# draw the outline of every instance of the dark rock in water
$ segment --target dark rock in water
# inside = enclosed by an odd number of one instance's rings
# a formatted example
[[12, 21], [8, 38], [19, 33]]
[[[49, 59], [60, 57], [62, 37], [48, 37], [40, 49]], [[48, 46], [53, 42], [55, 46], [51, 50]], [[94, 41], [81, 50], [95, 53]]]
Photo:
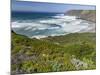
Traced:
[[13, 32], [15, 31], [11, 30], [12, 33], [15, 33]]
[[11, 33], [12, 33], [16, 34], [12, 29], [11, 28]]
[[61, 25], [53, 24], [50, 25], [53, 27], [57, 27], [61, 28]]
[[76, 19], [82, 19], [80, 17], [76, 17]]

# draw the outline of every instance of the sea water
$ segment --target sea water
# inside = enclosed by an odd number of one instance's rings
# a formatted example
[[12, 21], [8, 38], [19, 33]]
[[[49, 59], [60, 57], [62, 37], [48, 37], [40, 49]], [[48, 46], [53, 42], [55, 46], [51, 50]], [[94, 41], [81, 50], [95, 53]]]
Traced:
[[12, 30], [18, 34], [24, 35], [29, 37], [30, 38], [42, 38], [50, 36], [56, 36], [65, 35], [71, 33], [79, 32], [79, 31], [88, 29], [88, 28], [91, 23], [90, 23], [87, 21], [81, 19], [77, 19], [77, 16], [71, 16], [62, 14], [48, 13], [42, 13], [26, 12], [12, 12], [12, 17], [11, 24]]

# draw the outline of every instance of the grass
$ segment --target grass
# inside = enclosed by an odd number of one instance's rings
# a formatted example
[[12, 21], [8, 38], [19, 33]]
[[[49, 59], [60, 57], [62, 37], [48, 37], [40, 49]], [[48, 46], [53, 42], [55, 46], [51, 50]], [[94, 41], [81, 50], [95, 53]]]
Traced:
[[[65, 71], [82, 70], [95, 69], [96, 67], [96, 53], [95, 46], [96, 48], [95, 39], [95, 33], [74, 33], [62, 36], [58, 36], [52, 37], [49, 36], [48, 38], [40, 39], [34, 39], [36, 38], [31, 39], [25, 36], [19, 35], [13, 32], [12, 33], [12, 43], [11, 58], [12, 65], [11, 63], [12, 74], [31, 73], [51, 72]], [[87, 68], [81, 65], [78, 70], [73, 63], [70, 61], [74, 58], [83, 62], [87, 64], [88, 64]], [[78, 63], [80, 63], [79, 61]]]

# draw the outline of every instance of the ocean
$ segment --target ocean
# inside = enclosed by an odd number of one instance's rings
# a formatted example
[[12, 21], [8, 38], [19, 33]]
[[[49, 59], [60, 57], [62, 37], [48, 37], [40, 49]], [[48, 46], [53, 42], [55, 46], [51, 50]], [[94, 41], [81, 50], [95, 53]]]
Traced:
[[58, 36], [65, 35], [71, 33], [79, 32], [81, 31], [88, 30], [88, 28], [91, 24], [92, 23], [81, 19], [78, 19], [77, 16], [71, 16], [62, 14], [48, 13], [37, 13], [33, 12], [35, 13], [31, 12], [12, 12], [11, 23], [12, 24], [11, 27], [12, 29], [15, 33], [27, 36], [30, 38], [42, 38], [50, 36]]

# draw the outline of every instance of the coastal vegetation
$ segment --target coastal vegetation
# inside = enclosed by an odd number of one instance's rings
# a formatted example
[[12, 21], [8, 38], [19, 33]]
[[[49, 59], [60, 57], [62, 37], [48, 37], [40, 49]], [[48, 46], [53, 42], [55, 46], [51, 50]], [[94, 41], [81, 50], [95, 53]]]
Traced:
[[83, 70], [95, 69], [96, 67], [96, 53], [95, 46], [96, 48], [95, 37], [95, 33], [73, 33], [66, 35], [60, 36], [56, 36], [52, 37], [50, 36], [46, 38], [39, 39], [33, 38], [31, 39], [25, 36], [17, 34], [14, 32], [12, 32], [12, 40], [11, 61], [12, 62], [11, 64], [12, 74], [17, 74], [34, 73], [49, 72], [66, 71]]

